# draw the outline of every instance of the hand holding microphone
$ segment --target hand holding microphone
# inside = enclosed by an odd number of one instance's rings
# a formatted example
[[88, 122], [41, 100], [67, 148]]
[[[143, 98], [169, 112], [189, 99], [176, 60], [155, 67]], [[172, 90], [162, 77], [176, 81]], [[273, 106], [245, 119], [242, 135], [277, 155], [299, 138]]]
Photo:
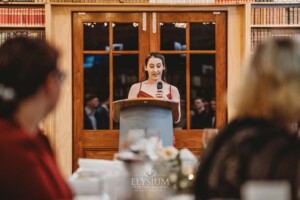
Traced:
[[157, 85], [157, 92], [156, 97], [159, 98], [163, 98], [163, 92], [162, 87], [163, 89], [163, 83], [162, 82], [158, 82]]

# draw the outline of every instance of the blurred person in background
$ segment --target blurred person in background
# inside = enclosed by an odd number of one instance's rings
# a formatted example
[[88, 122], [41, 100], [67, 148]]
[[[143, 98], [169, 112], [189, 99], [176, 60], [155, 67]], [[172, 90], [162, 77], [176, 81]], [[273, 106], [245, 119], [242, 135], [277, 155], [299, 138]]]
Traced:
[[97, 111], [99, 114], [99, 124], [98, 129], [109, 129], [109, 105], [110, 103], [109, 98], [104, 98], [104, 99], [101, 104], [97, 109]]
[[298, 40], [286, 39], [271, 39], [258, 46], [249, 63], [243, 76], [239, 89], [236, 90], [229, 94], [234, 98], [232, 102], [228, 102], [233, 109], [234, 113], [233, 120], [215, 137], [201, 157], [199, 168], [196, 175], [194, 192], [197, 200], [219, 198], [240, 199], [240, 188], [246, 181], [253, 180], [260, 180], [287, 181], [291, 187], [291, 195], [292, 199], [300, 199], [299, 195], [300, 171], [300, 159], [299, 140], [292, 131], [292, 124], [298, 122], [300, 118], [300, 44]]
[[216, 103], [215, 99], [212, 99], [210, 102], [209, 109], [210, 123], [212, 128], [215, 128], [216, 126]]
[[210, 128], [211, 126], [211, 121], [209, 111], [207, 107], [207, 103], [203, 98], [199, 97], [198, 97], [194, 99], [194, 108], [191, 112], [191, 128], [193, 129], [197, 129]]
[[72, 194], [68, 186], [59, 171], [49, 142], [45, 135], [39, 130], [38, 125], [55, 106], [58, 100], [64, 75], [57, 67], [58, 52], [43, 40], [39, 39], [20, 38], [7, 40], [0, 48], [0, 199], [24, 199], [37, 200], [72, 199]]
[[98, 110], [97, 110], [100, 104], [99, 99], [96, 95], [89, 93], [84, 96], [85, 107], [84, 105], [84, 129], [89, 130], [95, 130], [99, 129], [100, 125], [100, 116]]

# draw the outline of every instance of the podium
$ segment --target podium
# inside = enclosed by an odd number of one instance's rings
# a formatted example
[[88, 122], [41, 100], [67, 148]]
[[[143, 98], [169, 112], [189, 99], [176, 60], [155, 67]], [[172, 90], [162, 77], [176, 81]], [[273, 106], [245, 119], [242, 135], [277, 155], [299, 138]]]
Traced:
[[173, 122], [178, 122], [180, 115], [178, 109], [179, 102], [164, 100], [153, 98], [136, 98], [132, 99], [128, 99], [120, 100], [113, 102], [113, 117], [116, 122], [120, 122], [120, 130], [119, 149], [125, 141], [127, 133], [131, 129], [156, 129], [160, 131], [162, 139], [163, 146], [173, 146]]

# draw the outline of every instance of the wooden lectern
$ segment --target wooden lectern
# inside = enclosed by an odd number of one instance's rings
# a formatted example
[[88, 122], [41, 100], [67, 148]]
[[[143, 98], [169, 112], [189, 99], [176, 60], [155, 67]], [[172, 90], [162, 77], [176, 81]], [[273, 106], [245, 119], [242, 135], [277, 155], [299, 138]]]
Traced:
[[120, 131], [119, 148], [124, 144], [127, 133], [131, 129], [156, 129], [160, 131], [162, 139], [163, 146], [173, 146], [173, 122], [178, 122], [180, 115], [178, 109], [179, 102], [164, 100], [153, 98], [136, 98], [134, 99], [126, 99], [113, 102], [113, 117], [116, 122], [120, 122]]

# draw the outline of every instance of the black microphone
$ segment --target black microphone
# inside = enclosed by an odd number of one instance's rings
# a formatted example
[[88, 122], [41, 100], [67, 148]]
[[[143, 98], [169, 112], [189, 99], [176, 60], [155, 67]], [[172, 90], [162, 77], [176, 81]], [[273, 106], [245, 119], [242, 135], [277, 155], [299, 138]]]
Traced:
[[163, 86], [162, 82], [158, 82], [157, 85], [157, 90], [161, 90], [163, 87]]

